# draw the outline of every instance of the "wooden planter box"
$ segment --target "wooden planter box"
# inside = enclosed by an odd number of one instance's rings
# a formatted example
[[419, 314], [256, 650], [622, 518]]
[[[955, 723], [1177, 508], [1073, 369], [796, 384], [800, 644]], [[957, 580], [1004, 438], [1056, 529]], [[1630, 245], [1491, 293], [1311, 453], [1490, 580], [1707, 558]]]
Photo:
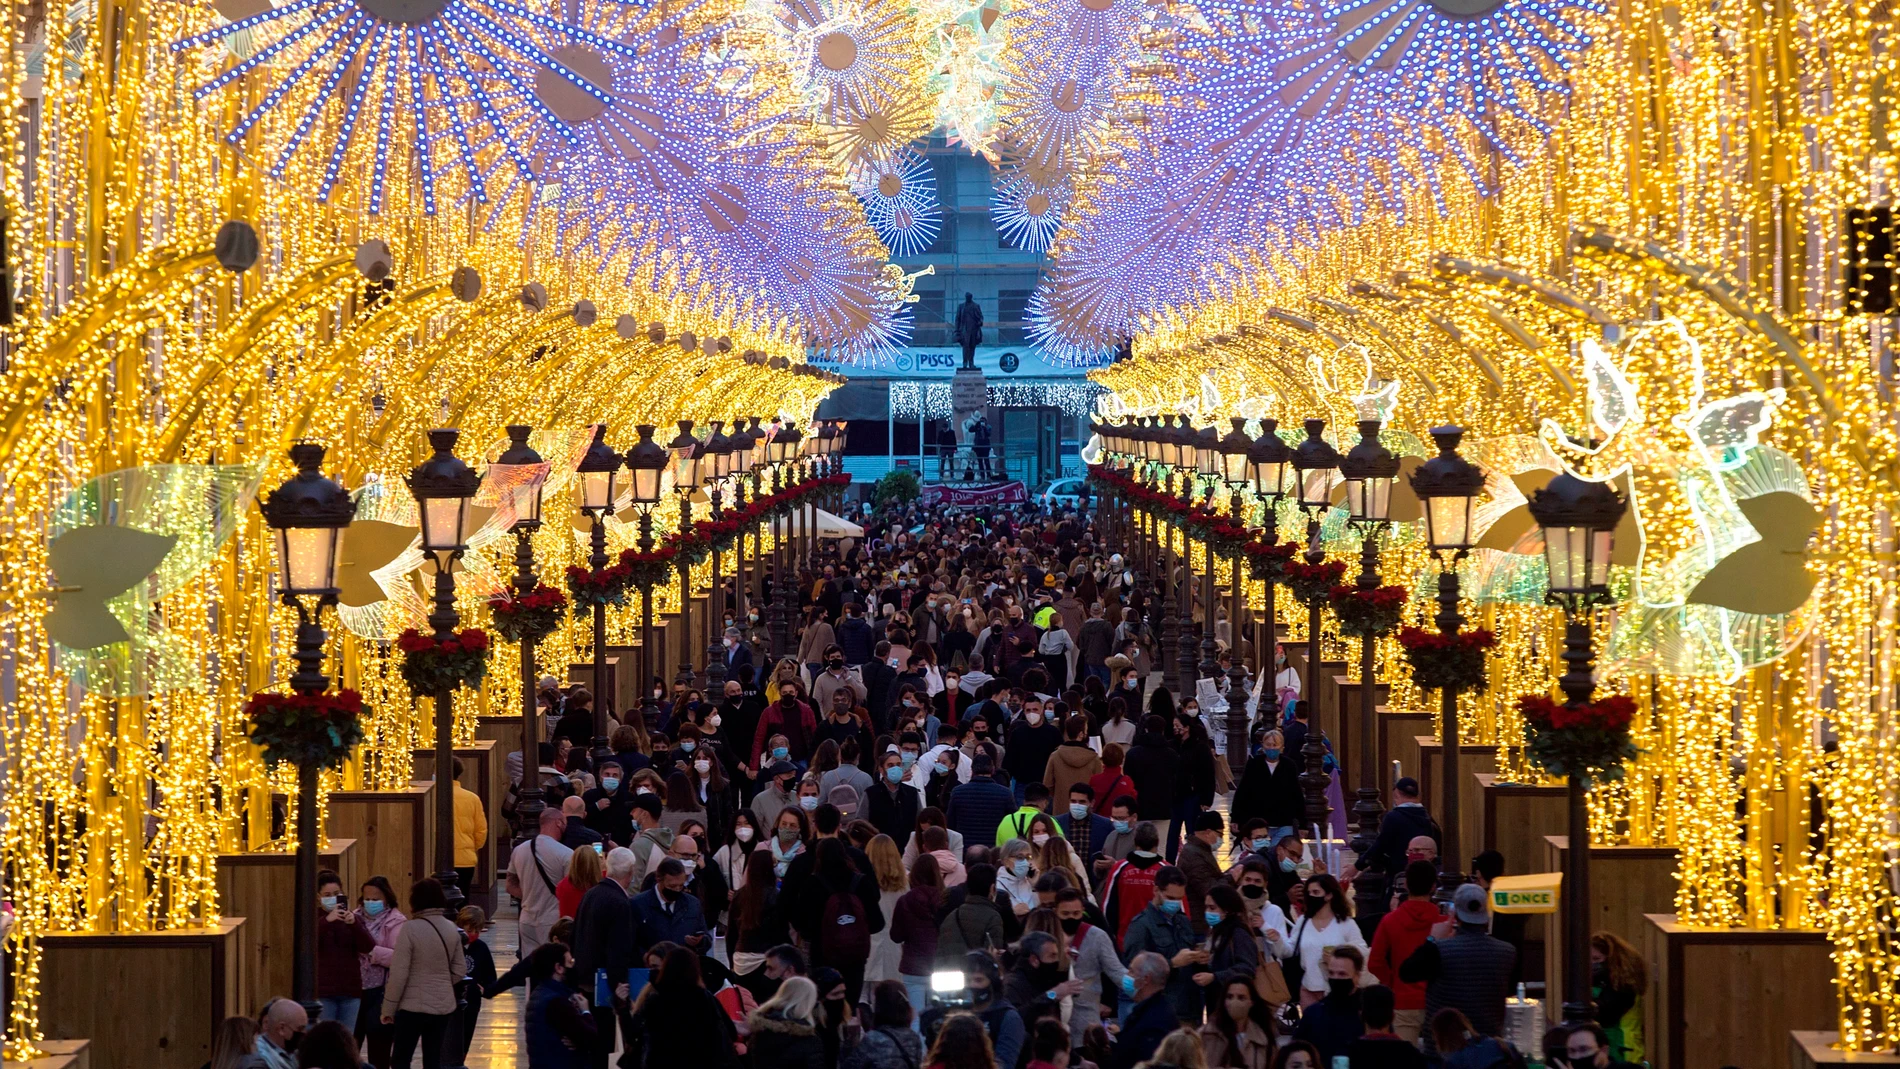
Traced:
[[1417, 737], [1430, 734], [1433, 717], [1429, 712], [1409, 710], [1402, 711], [1382, 707], [1379, 711], [1378, 731], [1379, 759], [1381, 768], [1390, 777], [1393, 762], [1399, 762], [1400, 770], [1396, 776], [1417, 776]]
[[388, 879], [400, 902], [407, 902], [409, 889], [417, 880], [434, 874], [434, 784], [423, 781], [398, 790], [334, 792], [328, 798], [328, 832], [332, 839], [349, 838], [360, 842], [355, 863], [361, 880], [380, 875]]
[[47, 933], [41, 937], [41, 1026], [48, 1040], [87, 1040], [90, 1060], [104, 1069], [197, 1069], [209, 1060], [215, 1028], [226, 1016], [243, 1012], [247, 984], [242, 947], [244, 918], [227, 917], [216, 927], [141, 933]]
[[[246, 918], [242, 931], [246, 982], [243, 1000], [232, 1012], [255, 1015], [270, 998], [283, 996], [292, 990], [294, 955], [295, 854], [278, 851], [259, 851], [219, 855], [217, 869], [220, 908], [225, 916]], [[337, 872], [353, 904], [362, 881], [356, 865], [357, 840], [332, 838], [327, 849], [319, 849], [318, 868]]]
[[1646, 914], [1638, 946], [1650, 966], [1650, 986], [1644, 1009], [1647, 1061], [1657, 1069], [1720, 1069], [1724, 1066], [1746, 1066], [1750, 1069], [1788, 1069], [1795, 1064], [1789, 1039], [1791, 1030], [1818, 1030], [1837, 1023], [1830, 944], [1824, 931], [1702, 928], [1678, 925], [1673, 913]]
[[[1441, 756], [1443, 748], [1440, 738], [1434, 735], [1415, 736], [1417, 771], [1407, 767], [1406, 773], [1418, 779], [1422, 794], [1421, 800], [1429, 812], [1438, 817], [1446, 811], [1437, 784], [1443, 767]], [[1464, 786], [1468, 788], [1471, 782], [1468, 777], [1475, 773], [1496, 773], [1496, 748], [1494, 744], [1461, 743], [1459, 767]], [[1461, 792], [1461, 810], [1474, 804], [1476, 799], [1464, 797]], [[1469, 857], [1457, 860], [1460, 865], [1468, 863]]]
[[1793, 1069], [1831, 1069], [1848, 1066], [1881, 1067], [1900, 1067], [1900, 1054], [1875, 1052], [1851, 1052], [1833, 1049], [1832, 1044], [1838, 1040], [1838, 1031], [1810, 1031], [1796, 1030], [1789, 1033], [1789, 1066]]
[[18, 1069], [90, 1069], [91, 1061], [90, 1043], [86, 1040], [45, 1040], [38, 1044], [43, 1056], [12, 1064]]
[[[506, 826], [501, 809], [507, 783], [503, 765], [504, 754], [494, 740], [477, 738], [470, 746], [454, 748], [453, 754], [462, 761], [464, 771], [459, 783], [482, 800], [488, 824], [488, 836], [478, 851], [474, 887], [462, 889], [467, 893], [491, 886], [500, 863], [498, 840], [504, 843], [512, 841], [512, 829]], [[412, 758], [415, 778], [434, 780], [434, 749], [416, 749]]]
[[[1334, 752], [1341, 769], [1343, 790], [1349, 795], [1359, 787], [1359, 755], [1357, 749], [1360, 730], [1360, 695], [1362, 686], [1357, 677], [1355, 667], [1353, 675], [1335, 677], [1334, 685], [1339, 704], [1340, 733], [1334, 737]], [[1375, 703], [1374, 738], [1376, 743], [1381, 725], [1378, 719], [1377, 707], [1385, 702], [1389, 694], [1389, 684], [1375, 682], [1373, 686]], [[1373, 785], [1379, 790], [1382, 804], [1390, 805], [1389, 790], [1392, 779], [1382, 766]]]
[[[1639, 948], [1648, 926], [1646, 915], [1673, 913], [1676, 889], [1677, 850], [1673, 847], [1592, 846], [1590, 855], [1591, 909], [1590, 931], [1609, 930]], [[1550, 938], [1545, 951], [1547, 991], [1555, 992], [1561, 1002], [1563, 969], [1562, 905], [1549, 921]], [[1525, 871], [1563, 872], [1568, 850], [1568, 835], [1546, 835], [1542, 865]], [[1652, 962], [1651, 991], [1656, 989]]]

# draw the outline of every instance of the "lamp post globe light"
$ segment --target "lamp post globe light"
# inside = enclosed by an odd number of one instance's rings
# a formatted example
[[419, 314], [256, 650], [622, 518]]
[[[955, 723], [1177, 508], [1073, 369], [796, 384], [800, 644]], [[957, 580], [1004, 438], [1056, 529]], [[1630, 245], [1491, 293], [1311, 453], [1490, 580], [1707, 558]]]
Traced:
[[[1627, 501], [1607, 483], [1585, 480], [1564, 472], [1530, 496], [1529, 511], [1542, 530], [1549, 576], [1546, 600], [1562, 607], [1566, 617], [1565, 647], [1562, 656], [1567, 670], [1558, 682], [1570, 707], [1590, 703], [1595, 689], [1590, 614], [1593, 607], [1610, 602], [1609, 573], [1615, 530], [1627, 511]], [[1594, 1020], [1589, 951], [1590, 922], [1589, 833], [1583, 776], [1567, 777], [1568, 837], [1564, 878], [1564, 1023], [1575, 1024]]]
[[[663, 478], [671, 459], [667, 449], [654, 440], [655, 425], [637, 425], [638, 442], [628, 451], [626, 464], [629, 469], [633, 504], [638, 512], [638, 548], [642, 554], [653, 552], [653, 510], [661, 501]], [[641, 586], [641, 634], [640, 675], [636, 678], [644, 718], [649, 684], [657, 675], [662, 662], [655, 648], [652, 605], [652, 584], [643, 571]]]
[[[1279, 436], [1277, 419], [1261, 420], [1261, 432], [1248, 451], [1253, 493], [1263, 504], [1261, 541], [1269, 545], [1278, 543], [1277, 508], [1285, 493], [1292, 451]], [[1254, 641], [1258, 662], [1269, 669], [1269, 680], [1260, 693], [1257, 705], [1257, 720], [1266, 729], [1278, 728], [1279, 721], [1276, 678], [1278, 673], [1275, 651], [1278, 644], [1276, 594], [1277, 581], [1268, 580], [1263, 587], [1263, 616]]]
[[[1354, 583], [1359, 589], [1371, 591], [1380, 587], [1379, 539], [1390, 517], [1391, 490], [1399, 471], [1399, 459], [1379, 441], [1381, 422], [1377, 420], [1358, 421], [1359, 440], [1340, 462], [1350, 520], [1361, 536], [1361, 571]], [[1358, 751], [1356, 800], [1352, 809], [1358, 830], [1352, 848], [1362, 861], [1376, 839], [1382, 811], [1379, 761], [1376, 752], [1376, 704], [1374, 660], [1378, 638], [1369, 634], [1361, 637], [1359, 705], [1355, 747]], [[1370, 917], [1382, 913], [1386, 889], [1382, 881], [1361, 866], [1353, 887], [1359, 914]]]
[[[591, 521], [589, 568], [597, 574], [608, 566], [604, 521], [617, 498], [624, 458], [605, 443], [606, 424], [596, 424], [592, 442], [576, 467], [581, 512]], [[606, 637], [606, 605], [597, 601], [593, 606], [592, 631], [594, 695], [593, 701], [594, 735], [591, 753], [597, 762], [603, 754], [611, 754], [607, 733], [608, 714], [607, 706], [612, 689], [607, 678]]]
[[[679, 432], [668, 445], [674, 476], [674, 490], [679, 504], [679, 528], [682, 536], [692, 531], [691, 496], [698, 486], [700, 463], [699, 456], [700, 442], [692, 433], [694, 420], [678, 420]], [[683, 556], [679, 564], [681, 617], [680, 665], [676, 679], [691, 686], [695, 675], [692, 660], [694, 647], [692, 617], [691, 563]]]
[[[1423, 505], [1427, 546], [1441, 566], [1437, 580], [1437, 612], [1434, 621], [1443, 635], [1456, 636], [1464, 621], [1460, 611], [1460, 582], [1457, 565], [1476, 545], [1475, 507], [1486, 481], [1485, 472], [1457, 452], [1464, 429], [1444, 425], [1430, 431], [1439, 452], [1411, 474], [1409, 482]], [[1439, 897], [1447, 901], [1465, 876], [1457, 871], [1461, 857], [1460, 748], [1456, 688], [1441, 688], [1441, 828], [1443, 832]]]
[[[517, 484], [513, 494], [516, 520], [511, 529], [516, 539], [516, 573], [513, 584], [519, 598], [533, 593], [539, 584], [534, 568], [532, 535], [540, 529], [546, 473], [544, 459], [528, 443], [533, 428], [523, 425], [507, 426], [510, 445], [495, 461], [496, 465], [515, 467], [542, 467], [542, 474]], [[534, 770], [538, 767], [537, 743], [540, 737], [535, 687], [537, 675], [533, 642], [524, 636], [520, 646], [520, 678], [522, 693], [522, 721], [521, 780], [517, 793], [517, 843], [534, 836], [540, 813], [545, 807], [545, 796]]]
[[[469, 529], [469, 506], [481, 484], [481, 478], [453, 452], [460, 430], [445, 427], [428, 432], [434, 453], [409, 473], [407, 481], [421, 514], [421, 547], [435, 565], [434, 606], [428, 620], [438, 643], [453, 637], [460, 622], [454, 603], [453, 563], [466, 552]], [[453, 689], [445, 687], [435, 693], [434, 774], [437, 794], [436, 841], [437, 874], [452, 908], [458, 908], [464, 894], [454, 867], [455, 835], [453, 757]]]
[[[1331, 474], [1339, 468], [1341, 459], [1336, 449], [1324, 439], [1325, 420], [1310, 417], [1303, 422], [1306, 436], [1293, 451], [1291, 463], [1295, 471], [1297, 501], [1308, 517], [1304, 563], [1316, 566], [1324, 561], [1325, 553], [1321, 545], [1322, 514], [1330, 505]], [[1329, 778], [1322, 772], [1325, 751], [1316, 717], [1309, 717], [1309, 728], [1301, 757], [1303, 769], [1300, 777], [1308, 826], [1317, 826], [1327, 815], [1325, 791]], [[1322, 606], [1315, 602], [1308, 610], [1308, 675], [1299, 700], [1310, 703], [1317, 692], [1321, 658], [1321, 628]]]
[[[321, 474], [324, 446], [302, 441], [289, 450], [298, 471], [268, 495], [259, 508], [277, 546], [279, 599], [296, 610], [298, 619], [294, 659], [297, 667], [289, 682], [298, 694], [315, 695], [326, 691], [330, 682], [322, 671], [322, 650], [326, 637], [319, 618], [323, 606], [337, 604], [336, 572], [345, 531], [354, 516], [354, 502], [345, 487]], [[316, 995], [319, 769], [315, 761], [307, 759], [298, 764], [297, 850], [295, 858], [293, 997], [310, 1012], [320, 1010]]]

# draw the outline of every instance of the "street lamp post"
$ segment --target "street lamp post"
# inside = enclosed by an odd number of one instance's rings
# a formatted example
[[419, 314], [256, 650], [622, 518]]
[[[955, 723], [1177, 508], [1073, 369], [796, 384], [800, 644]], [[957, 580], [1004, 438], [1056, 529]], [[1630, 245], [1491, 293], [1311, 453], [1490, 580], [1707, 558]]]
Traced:
[[[1197, 679], [1214, 677], [1219, 674], [1216, 633], [1216, 571], [1214, 544], [1211, 532], [1204, 545], [1204, 567], [1200, 582], [1203, 620], [1196, 671]], [[1203, 505], [1211, 512], [1215, 509], [1216, 486], [1223, 473], [1222, 443], [1216, 430], [1210, 426], [1198, 433], [1195, 446], [1195, 472], [1204, 489]]]
[[[1228, 683], [1226, 732], [1228, 762], [1237, 782], [1247, 760], [1248, 721], [1245, 709], [1248, 673], [1241, 654], [1243, 637], [1247, 633], [1244, 578], [1244, 554], [1236, 547], [1230, 563], [1229, 649], [1232, 661]], [[1245, 527], [1242, 491], [1251, 481], [1250, 453], [1255, 442], [1244, 431], [1245, 418], [1236, 417], [1231, 420], [1232, 431], [1221, 441], [1219, 453], [1223, 480], [1229, 488], [1229, 513], [1237, 527]]]
[[[708, 696], [721, 689], [725, 676], [722, 617], [725, 610], [720, 551], [715, 543], [711, 556], [711, 576], [707, 612], [708, 641], [705, 652]], [[722, 483], [729, 452], [727, 440], [722, 432], [723, 421], [712, 421], [710, 435], [702, 448], [698, 473], [708, 489], [712, 518], [716, 523], [722, 519]]]
[[[326, 448], [316, 443], [299, 442], [289, 450], [298, 472], [268, 495], [261, 508], [266, 524], [273, 530], [278, 556], [280, 599], [299, 614], [294, 657], [297, 668], [288, 682], [299, 695], [321, 695], [330, 682], [321, 670], [326, 636], [319, 619], [323, 606], [337, 604], [336, 570], [344, 533], [354, 515], [354, 503], [346, 489], [319, 472]], [[318, 792], [320, 769], [316, 761], [307, 757], [298, 762], [297, 850], [295, 858], [293, 997], [314, 1016], [320, 1009], [315, 992], [317, 948]]]
[[[605, 443], [606, 424], [596, 424], [592, 442], [577, 466], [580, 488], [581, 510], [591, 521], [589, 566], [596, 575], [608, 566], [604, 518], [613, 508], [624, 458]], [[596, 763], [611, 755], [607, 734], [607, 706], [611, 691], [607, 678], [606, 645], [606, 605], [597, 601], [593, 606], [592, 627], [594, 699], [594, 734], [592, 755]]]
[[[1608, 484], [1561, 473], [1530, 497], [1529, 511], [1543, 531], [1549, 578], [1546, 600], [1561, 606], [1567, 618], [1563, 658], [1567, 669], [1558, 682], [1572, 708], [1590, 703], [1595, 689], [1590, 612], [1594, 606], [1610, 602], [1608, 581], [1614, 531], [1627, 509], [1627, 502]], [[1595, 1018], [1590, 975], [1589, 833], [1583, 774], [1567, 776], [1568, 840], [1567, 869], [1564, 875], [1564, 1023], [1587, 1023]]]
[[[692, 435], [693, 420], [679, 420], [679, 433], [669, 445], [675, 477], [674, 489], [678, 497], [680, 517], [680, 534], [689, 535], [692, 529], [691, 496], [697, 486], [698, 480], [700, 442]], [[681, 610], [680, 668], [677, 678], [691, 686], [695, 676], [692, 658], [694, 647], [691, 606], [691, 562], [682, 556], [679, 566]]]
[[[437, 643], [454, 638], [460, 619], [454, 600], [453, 563], [466, 553], [469, 530], [469, 503], [480, 488], [481, 478], [453, 453], [460, 430], [441, 428], [428, 432], [434, 453], [409, 474], [407, 481], [421, 514], [421, 548], [433, 561], [435, 572], [433, 610], [427, 619]], [[434, 777], [437, 791], [436, 840], [437, 879], [442, 883], [451, 908], [458, 908], [464, 895], [454, 865], [455, 836], [453, 754], [453, 688], [444, 686], [434, 694], [435, 718]]]
[[[1180, 551], [1176, 555], [1179, 577], [1175, 590], [1179, 623], [1175, 661], [1176, 694], [1183, 697], [1191, 691], [1197, 675], [1197, 652], [1199, 647], [1193, 618], [1196, 587], [1191, 548], [1183, 528]], [[1174, 465], [1181, 477], [1181, 496], [1185, 504], [1192, 505], [1198, 468], [1197, 455], [1199, 436], [1192, 428], [1187, 414], [1177, 414], [1177, 423], [1171, 441]]]
[[[627, 454], [627, 465], [631, 474], [632, 499], [639, 516], [638, 543], [641, 554], [653, 553], [653, 512], [661, 499], [662, 476], [669, 464], [669, 452], [652, 438], [656, 428], [652, 425], [639, 425], [635, 428], [640, 438]], [[640, 660], [641, 674], [637, 681], [641, 706], [640, 714], [643, 720], [648, 702], [647, 691], [651, 679], [656, 676], [661, 663], [656, 654], [656, 642], [653, 624], [652, 582], [647, 568], [640, 571], [642, 650]]]
[[[1314, 418], [1303, 421], [1306, 437], [1294, 450], [1290, 461], [1298, 474], [1298, 503], [1308, 516], [1305, 564], [1316, 566], [1324, 561], [1325, 553], [1321, 546], [1322, 515], [1330, 505], [1331, 475], [1340, 465], [1339, 452], [1323, 438], [1325, 420]], [[1323, 770], [1325, 749], [1313, 703], [1319, 690], [1322, 606], [1316, 602], [1309, 606], [1308, 633], [1308, 671], [1301, 700], [1307, 703], [1309, 727], [1302, 753], [1304, 769], [1300, 777], [1309, 825], [1318, 825], [1327, 815], [1325, 792], [1328, 779]]]
[[[785, 656], [797, 651], [791, 640], [798, 625], [798, 563], [805, 558], [794, 512], [787, 511], [779, 521], [784, 534], [779, 540], [786, 544], [782, 557], [782, 570], [775, 574], [774, 597], [785, 645]], [[800, 480], [799, 456], [803, 435], [791, 421], [786, 421], [773, 436], [768, 446], [768, 455], [773, 463], [776, 488], [791, 490]]]
[[[1277, 543], [1277, 509], [1286, 492], [1286, 479], [1292, 451], [1278, 435], [1276, 420], [1266, 419], [1261, 422], [1262, 431], [1248, 451], [1254, 492], [1263, 504], [1261, 541], [1269, 546]], [[1279, 722], [1279, 706], [1277, 698], [1277, 666], [1273, 653], [1278, 645], [1276, 594], [1277, 580], [1267, 579], [1263, 591], [1263, 621], [1255, 641], [1258, 663], [1266, 668], [1267, 678], [1257, 704], [1257, 720], [1267, 729], [1276, 728]]]
[[[528, 444], [532, 428], [521, 424], [506, 427], [511, 445], [495, 460], [497, 465], [542, 468], [542, 473], [516, 486], [514, 497], [516, 521], [511, 529], [516, 539], [514, 586], [518, 597], [528, 597], [540, 585], [534, 569], [532, 537], [541, 527], [545, 470], [543, 458]], [[522, 694], [521, 780], [517, 793], [517, 842], [525, 841], [536, 834], [540, 812], [545, 808], [545, 798], [537, 772], [540, 731], [535, 688], [537, 673], [533, 640], [524, 635], [520, 644], [520, 677]]]
[[[1436, 625], [1445, 636], [1455, 636], [1464, 621], [1459, 611], [1460, 587], [1457, 565], [1477, 543], [1474, 507], [1485, 484], [1485, 473], [1456, 452], [1464, 431], [1457, 426], [1434, 427], [1431, 434], [1440, 451], [1410, 475], [1411, 486], [1423, 505], [1428, 548], [1439, 561]], [[1441, 688], [1441, 849], [1440, 897], [1447, 900], [1464, 878], [1461, 873], [1460, 752], [1456, 687]]]
[[[1380, 587], [1378, 540], [1390, 518], [1391, 491], [1399, 469], [1399, 459], [1379, 442], [1380, 420], [1360, 420], [1357, 425], [1361, 439], [1340, 462], [1351, 522], [1361, 535], [1361, 571], [1354, 583], [1359, 589], [1369, 591]], [[1356, 799], [1353, 809], [1358, 835], [1352, 847], [1362, 864], [1353, 884], [1358, 915], [1371, 917], [1383, 912], [1384, 888], [1380, 880], [1364, 870], [1363, 862], [1377, 836], [1382, 809], [1376, 738], [1376, 697], [1374, 689], [1376, 637], [1368, 633], [1361, 638], [1359, 705], [1356, 748], [1359, 752]]]

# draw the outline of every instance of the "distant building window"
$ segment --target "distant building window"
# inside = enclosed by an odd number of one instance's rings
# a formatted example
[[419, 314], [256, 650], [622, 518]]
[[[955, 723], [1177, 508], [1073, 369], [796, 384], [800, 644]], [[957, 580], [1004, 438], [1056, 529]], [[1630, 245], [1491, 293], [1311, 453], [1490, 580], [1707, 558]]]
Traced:
[[912, 344], [918, 346], [941, 346], [949, 344], [946, 308], [946, 290], [940, 289], [918, 289], [913, 292], [919, 298], [915, 306], [915, 325]]
[[1004, 289], [998, 291], [998, 344], [1022, 344], [1025, 340], [1024, 310], [1033, 291], [1024, 289]]
[[938, 254], [954, 254], [957, 250], [957, 236], [959, 215], [952, 209], [945, 212], [942, 221], [942, 227], [935, 240], [926, 251], [925, 255]]

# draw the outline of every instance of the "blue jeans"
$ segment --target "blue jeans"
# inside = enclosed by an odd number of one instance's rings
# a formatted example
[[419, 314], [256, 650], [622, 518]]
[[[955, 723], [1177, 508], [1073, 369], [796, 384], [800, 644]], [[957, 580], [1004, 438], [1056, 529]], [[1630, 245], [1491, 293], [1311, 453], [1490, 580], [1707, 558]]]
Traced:
[[1110, 673], [1105, 665], [1091, 665], [1085, 664], [1080, 667], [1084, 678], [1092, 677], [1101, 680], [1112, 692], [1112, 683]]
[[921, 1017], [927, 1008], [930, 989], [930, 978], [926, 976], [916, 976], [899, 973], [907, 992], [914, 1012], [913, 1013], [912, 1029], [921, 1035]]
[[361, 1003], [360, 996], [347, 998], [318, 998], [321, 1008], [320, 1020], [336, 1021], [353, 1034]]
[[1177, 803], [1172, 812], [1165, 843], [1167, 861], [1172, 863], [1176, 860], [1183, 833], [1192, 834], [1194, 824], [1201, 810], [1198, 798], [1192, 796]]

